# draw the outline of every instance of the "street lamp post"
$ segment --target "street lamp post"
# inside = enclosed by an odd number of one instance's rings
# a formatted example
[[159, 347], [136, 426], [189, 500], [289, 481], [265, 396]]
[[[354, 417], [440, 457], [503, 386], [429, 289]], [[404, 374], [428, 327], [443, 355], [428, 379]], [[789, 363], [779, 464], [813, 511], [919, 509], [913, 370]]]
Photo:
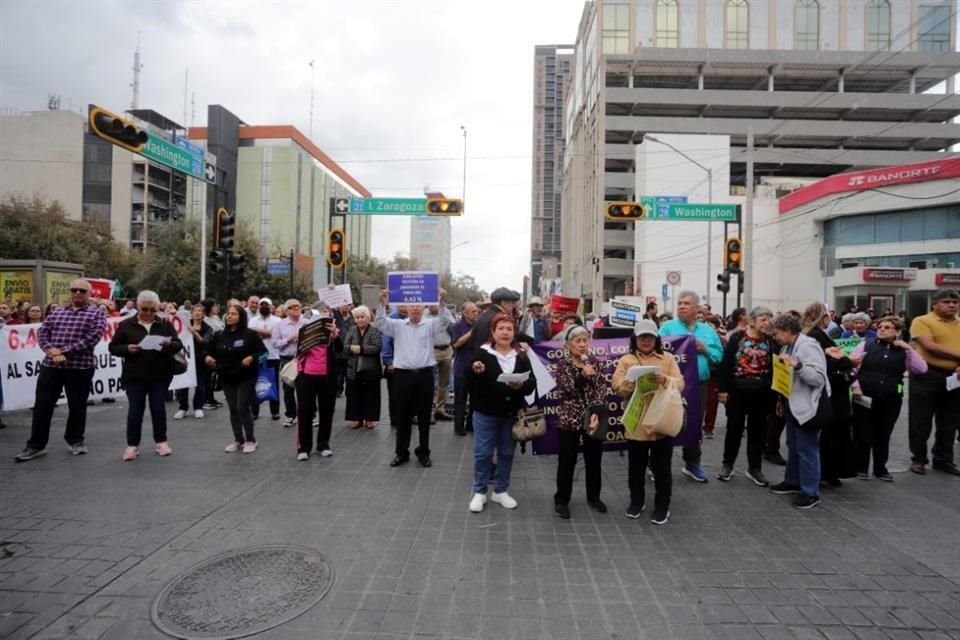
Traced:
[[466, 192], [466, 180], [467, 158], [467, 128], [462, 124], [460, 127], [462, 131], [464, 143], [463, 150], [463, 161], [462, 184], [462, 193], [461, 197], [464, 202], [464, 206], [465, 208]]
[[[713, 204], [713, 174], [712, 169], [704, 165], [673, 145], [661, 140], [653, 135], [645, 134], [643, 138], [660, 144], [669, 148], [693, 164], [706, 172], [708, 181], [708, 204]], [[705, 304], [709, 306], [711, 297], [711, 272], [710, 274], [712, 251], [712, 221], [708, 221], [708, 233], [706, 263], [706, 283]]]

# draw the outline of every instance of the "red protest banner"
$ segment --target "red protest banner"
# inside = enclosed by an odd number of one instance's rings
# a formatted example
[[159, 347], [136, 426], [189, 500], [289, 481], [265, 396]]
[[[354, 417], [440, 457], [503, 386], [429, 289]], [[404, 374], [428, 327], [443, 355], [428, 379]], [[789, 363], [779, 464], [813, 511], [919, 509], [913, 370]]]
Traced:
[[570, 297], [554, 294], [550, 299], [549, 307], [553, 311], [563, 313], [577, 313], [579, 306], [579, 299], [577, 298]]

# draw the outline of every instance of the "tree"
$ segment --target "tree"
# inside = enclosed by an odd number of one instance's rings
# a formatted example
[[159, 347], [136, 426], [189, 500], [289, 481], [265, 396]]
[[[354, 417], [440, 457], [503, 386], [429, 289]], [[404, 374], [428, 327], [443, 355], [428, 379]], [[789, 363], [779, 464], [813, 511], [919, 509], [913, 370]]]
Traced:
[[77, 263], [83, 265], [85, 274], [94, 277], [117, 279], [123, 283], [130, 279], [139, 260], [136, 254], [113, 239], [109, 223], [99, 218], [95, 218], [81, 222], [70, 220], [61, 204], [56, 201], [46, 201], [39, 197], [27, 198], [9, 194], [0, 205], [0, 256], [6, 259], [41, 260]]
[[487, 297], [486, 291], [482, 290], [471, 275], [462, 274], [452, 275], [448, 273], [443, 275], [441, 279], [441, 286], [447, 291], [446, 300], [447, 303], [456, 305], [458, 309], [464, 303], [468, 301], [475, 302], [479, 302]]

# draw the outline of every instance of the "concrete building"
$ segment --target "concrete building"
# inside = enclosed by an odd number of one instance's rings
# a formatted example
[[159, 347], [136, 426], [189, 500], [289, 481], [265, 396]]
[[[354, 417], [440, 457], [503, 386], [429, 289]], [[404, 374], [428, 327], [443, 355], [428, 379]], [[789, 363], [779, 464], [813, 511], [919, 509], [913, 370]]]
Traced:
[[[649, 133], [662, 140], [671, 135], [714, 135], [730, 142], [725, 157], [708, 158], [727, 165], [728, 180], [714, 180], [713, 197], [718, 203], [744, 188], [748, 131], [754, 133], [755, 178], [823, 178], [839, 171], [904, 164], [939, 158], [960, 138], [960, 127], [951, 120], [960, 113], [960, 96], [954, 96], [954, 77], [960, 70], [953, 3], [937, 0], [806, 0], [767, 2], [739, 0], [599, 0], [586, 4], [577, 35], [574, 70], [565, 99], [565, 151], [563, 168], [562, 291], [585, 299], [588, 309], [615, 295], [661, 293], [635, 287], [636, 266], [647, 267], [652, 259], [640, 253], [631, 224], [603, 220], [603, 202], [659, 195], [687, 196], [691, 201], [706, 196], [706, 171], [666, 146], [643, 139]], [[688, 192], [664, 193], [669, 186], [638, 175], [638, 153], [654, 165], [684, 174]], [[707, 274], [720, 272], [719, 246], [723, 226], [714, 224], [710, 267], [703, 256], [691, 260], [707, 273], [693, 274], [690, 284], [702, 294], [711, 295]], [[670, 241], [677, 251], [707, 244], [707, 225], [699, 223]], [[709, 159], [689, 146], [685, 156]], [[655, 193], [638, 193], [638, 185]]]
[[533, 168], [532, 177], [531, 283], [534, 294], [542, 293], [541, 279], [558, 278], [560, 269], [561, 191], [561, 174], [564, 146], [563, 123], [563, 102], [573, 62], [573, 45], [542, 45], [535, 47], [534, 60]]
[[[274, 257], [288, 254], [291, 249], [299, 256], [311, 258], [315, 285], [326, 282], [326, 240], [330, 225], [330, 199], [334, 197], [370, 197], [369, 191], [293, 126], [285, 125], [254, 126], [238, 123], [236, 130], [236, 212], [238, 221], [249, 225], [255, 230], [267, 255]], [[345, 230], [348, 267], [351, 256], [367, 256], [370, 251], [372, 221], [370, 216], [348, 216]], [[210, 210], [210, 190], [204, 188], [201, 193], [191, 192], [191, 200], [198, 211]], [[206, 146], [208, 131], [206, 127], [190, 128], [189, 137], [201, 146]]]
[[[0, 116], [0, 147], [4, 152], [3, 169], [0, 173], [0, 194], [17, 193], [29, 196], [35, 194], [61, 203], [69, 218], [77, 221], [100, 219], [110, 222], [115, 240], [141, 250], [148, 244], [151, 228], [168, 220], [176, 220], [186, 214], [186, 193], [188, 176], [111, 144], [89, 133], [86, 116], [70, 111], [36, 111], [14, 116]], [[169, 139], [185, 128], [153, 111], [142, 109], [126, 114], [145, 129]]]

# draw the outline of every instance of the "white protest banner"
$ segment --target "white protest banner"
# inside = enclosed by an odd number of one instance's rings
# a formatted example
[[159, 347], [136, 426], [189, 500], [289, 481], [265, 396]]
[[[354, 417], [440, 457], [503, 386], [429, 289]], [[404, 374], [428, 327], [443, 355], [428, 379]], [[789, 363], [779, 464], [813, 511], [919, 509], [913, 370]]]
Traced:
[[353, 305], [353, 301], [351, 289], [349, 284], [336, 285], [332, 288], [328, 287], [320, 289], [317, 292], [319, 301], [323, 302], [332, 309], [336, 309], [343, 306]]
[[[37, 379], [44, 354], [38, 344], [37, 333], [41, 324], [26, 324], [0, 327], [0, 380], [3, 390], [4, 410], [26, 409], [33, 406]], [[122, 371], [122, 359], [111, 355], [107, 348], [121, 318], [109, 318], [104, 334], [94, 351], [96, 369], [91, 385], [90, 399], [122, 396], [124, 392], [120, 379]], [[172, 390], [196, 386], [194, 342], [187, 323], [188, 314], [184, 313], [167, 319], [174, 327], [184, 346], [188, 364], [186, 372], [173, 378], [170, 386]]]

